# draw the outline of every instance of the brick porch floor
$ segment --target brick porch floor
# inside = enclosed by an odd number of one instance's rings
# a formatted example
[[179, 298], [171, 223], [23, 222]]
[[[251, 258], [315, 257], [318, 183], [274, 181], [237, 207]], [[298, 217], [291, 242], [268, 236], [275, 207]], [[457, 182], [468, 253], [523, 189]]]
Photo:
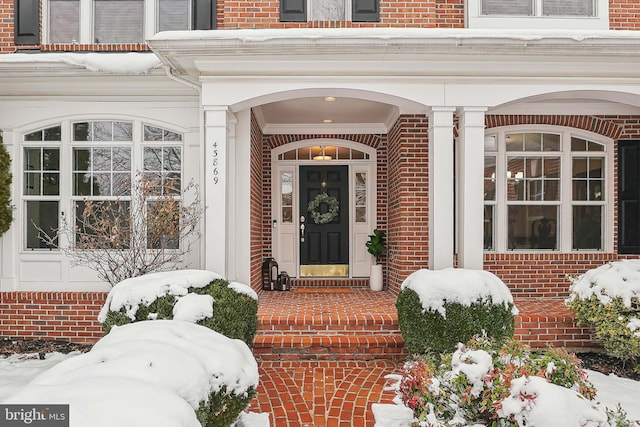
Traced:
[[[257, 395], [251, 406], [252, 411], [269, 413], [271, 426], [331, 427], [338, 426], [374, 426], [374, 420], [371, 408], [372, 403], [391, 403], [394, 393], [382, 389], [391, 382], [384, 378], [386, 374], [397, 373], [407, 355], [398, 327], [397, 313], [395, 307], [396, 295], [388, 291], [374, 293], [365, 288], [327, 288], [297, 288], [288, 292], [261, 292], [259, 298], [259, 329], [254, 344], [254, 353], [259, 362], [260, 382]], [[516, 318], [516, 338], [535, 347], [544, 347], [548, 344], [563, 346], [574, 351], [593, 349], [593, 338], [589, 329], [576, 326], [571, 312], [558, 300], [515, 300], [520, 313]]]

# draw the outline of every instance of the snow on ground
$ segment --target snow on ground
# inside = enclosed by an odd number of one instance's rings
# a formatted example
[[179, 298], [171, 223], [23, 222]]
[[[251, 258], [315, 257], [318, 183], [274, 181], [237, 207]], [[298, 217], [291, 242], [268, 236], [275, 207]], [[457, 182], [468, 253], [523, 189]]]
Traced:
[[[17, 355], [0, 359], [0, 402], [17, 404], [69, 404], [72, 426], [139, 427], [143, 426], [190, 427], [200, 426], [194, 410], [214, 392], [224, 389], [239, 395], [247, 392], [250, 387], [257, 387], [259, 379], [257, 362], [245, 342], [228, 338], [205, 327], [188, 322], [175, 320], [158, 320], [130, 324], [114, 328], [87, 353], [51, 354], [43, 360], [33, 359], [39, 355]], [[243, 416], [238, 425], [244, 427], [268, 427], [268, 416], [255, 414]]]
[[[4, 401], [24, 388], [30, 381], [43, 372], [64, 360], [78, 356], [80, 352], [74, 352], [67, 355], [59, 353], [53, 353], [46, 355], [46, 360], [39, 360], [37, 354], [25, 355], [16, 355], [5, 358], [0, 358], [0, 403]], [[596, 400], [603, 406], [613, 409], [620, 403], [631, 420], [640, 420], [640, 382], [587, 370], [591, 382], [595, 385], [598, 392]], [[376, 419], [376, 427], [405, 427], [410, 426], [412, 415], [411, 411], [400, 405], [374, 404], [372, 408]], [[268, 414], [264, 413], [260, 414], [251, 413], [241, 416], [242, 427], [269, 427]], [[558, 407], [552, 413], [562, 413], [566, 409]]]

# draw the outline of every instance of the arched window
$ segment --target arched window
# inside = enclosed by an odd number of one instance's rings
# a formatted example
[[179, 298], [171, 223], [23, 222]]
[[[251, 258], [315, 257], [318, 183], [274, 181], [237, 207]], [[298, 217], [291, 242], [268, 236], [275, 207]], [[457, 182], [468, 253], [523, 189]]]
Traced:
[[494, 251], [604, 251], [611, 240], [606, 225], [612, 216], [611, 204], [613, 200], [611, 193], [612, 171], [609, 165], [610, 153], [605, 142], [600, 142], [570, 131], [558, 129], [540, 131], [519, 128], [497, 131], [485, 137], [484, 212], [484, 249]]
[[104, 120], [68, 121], [24, 134], [22, 145], [22, 194], [25, 241], [24, 246], [27, 250], [50, 249], [39, 236], [43, 231], [53, 237], [60, 226], [60, 217], [66, 217], [78, 227], [82, 225], [84, 212], [88, 201], [112, 204], [113, 212], [125, 212], [129, 209], [134, 189], [134, 177], [138, 170], [148, 184], [150, 195], [146, 200], [148, 212], [153, 212], [156, 196], [174, 196], [178, 201], [182, 191], [182, 134], [134, 121]]

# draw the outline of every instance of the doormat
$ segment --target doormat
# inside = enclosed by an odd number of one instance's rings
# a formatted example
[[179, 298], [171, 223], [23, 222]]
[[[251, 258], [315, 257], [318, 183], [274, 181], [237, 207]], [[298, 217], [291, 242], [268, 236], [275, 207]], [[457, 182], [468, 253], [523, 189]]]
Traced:
[[297, 293], [348, 293], [352, 292], [352, 288], [334, 287], [336, 288], [328, 287], [317, 288], [309, 287], [303, 288], [293, 287], [293, 291]]

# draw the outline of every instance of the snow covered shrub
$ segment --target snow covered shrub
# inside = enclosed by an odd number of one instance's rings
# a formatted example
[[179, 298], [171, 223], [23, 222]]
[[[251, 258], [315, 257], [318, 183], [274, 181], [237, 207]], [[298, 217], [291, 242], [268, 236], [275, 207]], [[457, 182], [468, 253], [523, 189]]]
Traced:
[[566, 397], [568, 406], [560, 409], [567, 411], [574, 407], [587, 405], [590, 411], [594, 411], [593, 419], [608, 419], [602, 411], [594, 409], [588, 401], [595, 397], [595, 391], [581, 367], [580, 361], [562, 350], [550, 349], [541, 353], [534, 353], [525, 345], [509, 339], [498, 351], [493, 340], [475, 337], [465, 345], [460, 344], [454, 353], [443, 354], [438, 362], [435, 355], [414, 356], [414, 360], [406, 363], [398, 387], [398, 396], [404, 405], [413, 411], [416, 419], [428, 426], [480, 424], [502, 426], [533, 425], [548, 426], [553, 425], [566, 426], [583, 424], [561, 423], [552, 424], [532, 421], [541, 414], [548, 413], [552, 416], [558, 416], [557, 411], [544, 404], [538, 405], [543, 399], [538, 400], [537, 395], [529, 394], [523, 401], [529, 406], [516, 408], [515, 403], [524, 392], [522, 381], [535, 377], [534, 386], [545, 388], [537, 383], [538, 379], [557, 387], [556, 392]]
[[139, 321], [165, 319], [174, 319], [190, 321], [207, 327], [228, 337], [242, 340], [251, 347], [257, 328], [257, 294], [247, 285], [225, 280], [218, 274], [203, 270], [176, 270], [176, 271], [153, 273], [125, 280], [115, 285], [110, 292], [98, 318], [103, 325], [106, 334], [115, 326]]
[[574, 312], [579, 323], [593, 326], [597, 337], [608, 353], [620, 359], [628, 361], [637, 366], [640, 361], [640, 260], [626, 260], [607, 264], [591, 270], [576, 278], [571, 278], [570, 296], [566, 303], [569, 308]]
[[403, 283], [396, 304], [401, 332], [410, 354], [422, 354], [426, 352], [437, 354], [451, 350], [458, 342], [465, 342], [475, 335], [484, 335], [495, 338], [497, 344], [514, 336], [514, 317], [517, 313], [510, 291], [502, 281], [490, 272], [452, 268], [437, 271], [421, 270], [412, 273]]
[[87, 353], [68, 358], [34, 379], [24, 391], [13, 397], [18, 402], [51, 403], [71, 403], [71, 426], [82, 427], [95, 424], [95, 420], [100, 420], [101, 425], [124, 426], [184, 426], [225, 427], [231, 425], [255, 395], [259, 377], [257, 363], [248, 346], [240, 340], [231, 339], [200, 325], [178, 320], [157, 320], [116, 326]]

